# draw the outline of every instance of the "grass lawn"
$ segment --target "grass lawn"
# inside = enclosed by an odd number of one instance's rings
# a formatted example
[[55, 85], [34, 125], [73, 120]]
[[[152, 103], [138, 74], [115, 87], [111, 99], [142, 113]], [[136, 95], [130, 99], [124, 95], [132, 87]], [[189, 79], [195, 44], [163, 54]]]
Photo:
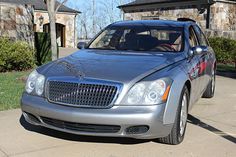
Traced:
[[20, 100], [22, 93], [24, 90], [25, 82], [24, 84], [23, 77], [27, 77], [30, 72], [28, 71], [25, 72], [16, 72], [0, 73], [0, 111], [5, 110], [19, 108], [20, 104]]
[[234, 65], [230, 64], [218, 64], [217, 67], [217, 71], [222, 72], [231, 72], [236, 73], [236, 70]]

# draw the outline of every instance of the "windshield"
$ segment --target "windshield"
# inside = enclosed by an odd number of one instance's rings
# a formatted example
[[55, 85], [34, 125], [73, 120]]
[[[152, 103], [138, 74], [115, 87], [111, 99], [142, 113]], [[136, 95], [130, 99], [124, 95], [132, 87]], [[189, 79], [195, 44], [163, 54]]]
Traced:
[[173, 52], [178, 52], [183, 51], [183, 28], [181, 27], [159, 26], [131, 26], [127, 27], [115, 26], [111, 26], [113, 27], [109, 27], [100, 34], [88, 47], [90, 49], [116, 50], [118, 50], [142, 51]]

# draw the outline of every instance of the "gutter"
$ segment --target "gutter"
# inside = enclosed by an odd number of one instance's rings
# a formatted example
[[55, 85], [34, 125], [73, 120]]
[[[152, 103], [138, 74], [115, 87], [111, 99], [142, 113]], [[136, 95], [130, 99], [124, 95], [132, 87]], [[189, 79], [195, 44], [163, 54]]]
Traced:
[[[57, 14], [61, 14], [74, 15], [80, 14], [81, 12], [76, 13], [72, 12], [64, 12], [58, 11]], [[48, 13], [48, 11], [44, 10], [36, 10], [35, 8], [35, 12], [37, 12]]]
[[[152, 5], [163, 4], [163, 3], [167, 4], [174, 3], [179, 3], [177, 2], [182, 3], [188, 3], [185, 1], [177, 0], [173, 1], [175, 0], [171, 1], [163, 2], [154, 2], [144, 3], [134, 4], [136, 3], [130, 4], [130, 3], [118, 6], [117, 8], [124, 10], [123, 9], [123, 8], [132, 7], [136, 7], [148, 5]], [[200, 2], [200, 3], [205, 1], [209, 4], [212, 4], [218, 1], [221, 1], [231, 3], [236, 3], [236, 2], [234, 2], [226, 0], [199, 0]], [[193, 1], [195, 0], [191, 0]]]
[[220, 2], [225, 3], [236, 4], [236, 1], [223, 0], [214, 0], [214, 2]]
[[139, 12], [149, 11], [153, 11], [157, 10], [161, 8], [174, 8], [178, 6], [179, 7], [190, 6], [194, 6], [196, 7], [200, 5], [211, 5], [215, 3], [215, 1], [213, 0], [195, 0], [183, 1], [175, 0], [177, 1], [160, 2], [156, 2], [141, 4], [130, 4], [119, 6], [117, 7], [121, 9], [126, 13]]

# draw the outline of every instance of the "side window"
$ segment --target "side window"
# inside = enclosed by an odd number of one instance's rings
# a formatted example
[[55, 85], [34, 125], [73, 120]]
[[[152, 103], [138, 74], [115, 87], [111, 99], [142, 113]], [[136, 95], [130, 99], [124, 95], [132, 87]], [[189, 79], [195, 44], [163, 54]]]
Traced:
[[194, 26], [195, 30], [196, 31], [199, 43], [201, 46], [208, 46], [209, 45], [207, 40], [201, 29], [197, 26]]
[[189, 42], [191, 47], [195, 47], [198, 46], [198, 41], [194, 30], [193, 27], [190, 27], [189, 30]]

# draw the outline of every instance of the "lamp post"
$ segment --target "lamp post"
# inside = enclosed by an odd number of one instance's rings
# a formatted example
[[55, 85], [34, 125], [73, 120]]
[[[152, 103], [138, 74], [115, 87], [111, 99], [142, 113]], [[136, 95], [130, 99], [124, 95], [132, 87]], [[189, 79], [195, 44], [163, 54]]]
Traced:
[[42, 26], [44, 21], [44, 17], [41, 15], [39, 18], [39, 19], [40, 24], [38, 25]]

